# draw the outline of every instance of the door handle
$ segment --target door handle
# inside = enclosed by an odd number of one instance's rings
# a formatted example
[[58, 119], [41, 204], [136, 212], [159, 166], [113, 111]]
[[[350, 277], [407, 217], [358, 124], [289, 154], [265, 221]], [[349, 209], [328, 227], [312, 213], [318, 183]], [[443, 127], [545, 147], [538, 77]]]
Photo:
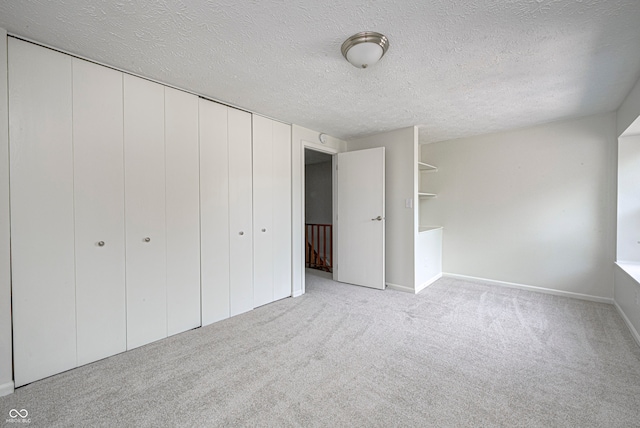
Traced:
[[370, 220], [375, 221], [382, 221], [383, 219], [383, 217], [379, 216], [377, 216], [377, 217]]

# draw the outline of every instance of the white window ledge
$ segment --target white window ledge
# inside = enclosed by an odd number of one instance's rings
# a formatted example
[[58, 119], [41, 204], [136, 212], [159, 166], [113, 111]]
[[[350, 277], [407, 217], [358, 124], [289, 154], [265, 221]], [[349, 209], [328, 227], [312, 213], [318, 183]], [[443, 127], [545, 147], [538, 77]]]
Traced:
[[616, 264], [630, 276], [634, 279], [640, 284], [640, 263], [617, 261]]

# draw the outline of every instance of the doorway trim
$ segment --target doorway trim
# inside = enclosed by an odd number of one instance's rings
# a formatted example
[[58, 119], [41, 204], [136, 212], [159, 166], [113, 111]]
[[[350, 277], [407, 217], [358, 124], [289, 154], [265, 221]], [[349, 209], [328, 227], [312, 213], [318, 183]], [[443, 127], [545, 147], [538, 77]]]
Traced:
[[[337, 210], [336, 189], [337, 180], [336, 173], [336, 155], [341, 151], [335, 148], [329, 147], [302, 139], [301, 144], [302, 148], [299, 161], [301, 166], [301, 217], [300, 219], [302, 227], [299, 231], [301, 242], [301, 251], [296, 257], [301, 266], [301, 291], [299, 295], [306, 293], [306, 281], [304, 272], [306, 268], [305, 253], [306, 244], [305, 240], [306, 200], [306, 184], [305, 173], [306, 169], [305, 160], [305, 150], [308, 149], [328, 154], [332, 156], [332, 188], [333, 210], [332, 214], [333, 222], [333, 235], [332, 239], [335, 241], [338, 230], [336, 215]], [[336, 259], [337, 250], [334, 245], [332, 257], [332, 261]], [[334, 265], [332, 276], [336, 274], [336, 268]], [[298, 297], [295, 293], [292, 297]]]

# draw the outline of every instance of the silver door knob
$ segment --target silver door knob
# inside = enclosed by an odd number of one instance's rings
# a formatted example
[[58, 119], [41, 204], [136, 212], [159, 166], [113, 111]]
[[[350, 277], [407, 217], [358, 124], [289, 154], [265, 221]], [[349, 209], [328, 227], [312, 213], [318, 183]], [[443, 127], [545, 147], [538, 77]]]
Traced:
[[105, 245], [105, 242], [104, 241], [100, 241], [96, 244], [101, 247]]
[[240, 230], [239, 235], [244, 235], [244, 233], [245, 232], [241, 231]]
[[383, 218], [380, 216], [375, 217], [377, 218], [370, 219], [373, 221], [382, 221]]
[[148, 242], [146, 243], [150, 242], [150, 237], [146, 237], [145, 239], [144, 237], [144, 242]]
[[266, 228], [264, 228], [263, 227], [262, 232], [266, 232]]

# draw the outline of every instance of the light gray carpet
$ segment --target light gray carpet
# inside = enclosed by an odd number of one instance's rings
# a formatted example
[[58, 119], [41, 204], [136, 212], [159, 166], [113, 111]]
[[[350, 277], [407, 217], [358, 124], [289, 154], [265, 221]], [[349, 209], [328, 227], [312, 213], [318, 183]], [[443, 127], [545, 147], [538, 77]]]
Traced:
[[390, 290], [380, 291], [335, 283], [317, 274], [307, 274], [307, 294], [297, 299], [286, 299], [223, 322], [192, 331], [25, 386], [12, 395], [0, 398], [0, 422], [4, 423], [11, 408], [28, 409], [32, 426], [147, 426], [297, 426], [546, 427], [640, 427], [640, 350], [613, 306], [444, 278], [416, 296]]

